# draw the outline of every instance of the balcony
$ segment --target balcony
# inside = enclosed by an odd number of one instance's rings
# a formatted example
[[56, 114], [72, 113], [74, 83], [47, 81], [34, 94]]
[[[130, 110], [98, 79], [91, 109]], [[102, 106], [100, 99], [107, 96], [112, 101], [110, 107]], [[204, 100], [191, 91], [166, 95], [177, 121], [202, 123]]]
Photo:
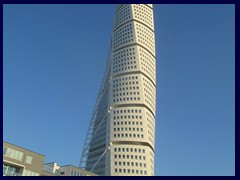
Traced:
[[3, 169], [3, 176], [22, 176], [22, 174], [21, 173], [17, 173], [13, 171], [8, 171], [10, 170]]

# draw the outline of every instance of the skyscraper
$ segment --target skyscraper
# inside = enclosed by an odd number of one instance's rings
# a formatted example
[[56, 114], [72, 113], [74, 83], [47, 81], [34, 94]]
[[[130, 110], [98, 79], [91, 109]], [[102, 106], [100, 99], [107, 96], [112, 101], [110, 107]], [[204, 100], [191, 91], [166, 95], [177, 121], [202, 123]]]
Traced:
[[114, 175], [118, 176], [125, 175], [154, 175], [154, 157], [155, 123], [156, 76], [154, 24], [153, 17], [153, 8], [152, 4], [118, 4], [116, 8], [113, 31], [107, 64], [104, 76], [91, 119], [80, 162], [81, 167], [100, 175]]

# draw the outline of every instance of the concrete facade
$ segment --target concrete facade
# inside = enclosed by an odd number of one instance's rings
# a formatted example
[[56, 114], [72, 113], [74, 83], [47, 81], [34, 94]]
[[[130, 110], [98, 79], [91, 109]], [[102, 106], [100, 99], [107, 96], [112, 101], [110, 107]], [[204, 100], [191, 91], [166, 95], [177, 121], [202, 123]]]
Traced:
[[[80, 166], [86, 162], [85, 168], [99, 175], [114, 176], [154, 176], [154, 152], [155, 130], [156, 84], [155, 40], [154, 27], [153, 8], [152, 4], [118, 4], [116, 8], [110, 52], [105, 74], [99, 93], [97, 102], [94, 109], [83, 151]], [[89, 133], [91, 129], [92, 124], [92, 133]]]

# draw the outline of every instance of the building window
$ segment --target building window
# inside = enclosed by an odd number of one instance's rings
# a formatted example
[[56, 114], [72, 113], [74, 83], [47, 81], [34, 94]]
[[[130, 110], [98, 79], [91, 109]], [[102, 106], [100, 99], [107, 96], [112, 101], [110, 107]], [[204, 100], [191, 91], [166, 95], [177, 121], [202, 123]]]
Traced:
[[33, 172], [34, 171], [24, 170], [23, 175], [26, 176], [39, 176], [39, 173]]
[[26, 163], [31, 164], [32, 164], [32, 157], [31, 156], [27, 156], [26, 161]]
[[17, 160], [22, 161], [23, 157], [23, 152], [18, 151], [7, 147], [4, 147], [3, 150], [3, 155], [8, 156], [6, 157], [12, 158]]
[[13, 158], [18, 160], [22, 161], [23, 155], [23, 153], [19, 151], [15, 151], [14, 156]]
[[3, 155], [5, 155], [7, 151], [7, 147], [4, 146], [3, 149]]

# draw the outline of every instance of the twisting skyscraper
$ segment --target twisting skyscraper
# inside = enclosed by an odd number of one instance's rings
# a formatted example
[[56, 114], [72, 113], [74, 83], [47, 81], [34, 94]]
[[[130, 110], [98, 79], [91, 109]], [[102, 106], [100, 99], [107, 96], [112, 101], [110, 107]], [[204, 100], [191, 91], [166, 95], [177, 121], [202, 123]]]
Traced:
[[85, 169], [101, 175], [154, 175], [154, 152], [155, 118], [156, 80], [155, 45], [153, 13], [153, 8], [152, 4], [118, 4], [116, 8], [112, 38], [106, 70], [94, 109], [88, 130], [80, 162], [80, 166]]

